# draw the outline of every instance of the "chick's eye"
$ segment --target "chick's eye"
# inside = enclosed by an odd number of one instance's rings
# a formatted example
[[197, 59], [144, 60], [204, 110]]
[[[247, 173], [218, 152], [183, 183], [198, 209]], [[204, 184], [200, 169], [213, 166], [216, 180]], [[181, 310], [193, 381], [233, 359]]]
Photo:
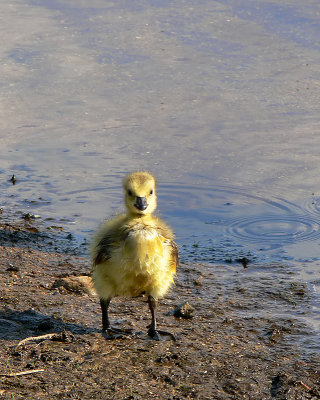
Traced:
[[128, 195], [131, 196], [132, 196], [132, 191], [130, 190], [128, 190]]
[[150, 191], [150, 195], [152, 195], [153, 194], [153, 190], [151, 189]]

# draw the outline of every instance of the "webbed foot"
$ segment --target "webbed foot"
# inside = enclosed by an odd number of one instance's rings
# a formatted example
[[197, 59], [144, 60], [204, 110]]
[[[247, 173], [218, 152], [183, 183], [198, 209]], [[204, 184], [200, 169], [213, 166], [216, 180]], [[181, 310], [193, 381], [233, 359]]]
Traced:
[[133, 330], [131, 329], [122, 329], [111, 327], [110, 327], [106, 329], [102, 329], [102, 334], [106, 340], [112, 340], [116, 339], [121, 338], [125, 335], [131, 335], [133, 334]]
[[148, 331], [148, 336], [152, 338], [153, 340], [160, 341], [162, 340], [161, 335], [165, 336], [169, 336], [173, 341], [176, 341], [176, 339], [174, 335], [170, 332], [161, 330], [155, 330], [154, 328], [150, 327]]

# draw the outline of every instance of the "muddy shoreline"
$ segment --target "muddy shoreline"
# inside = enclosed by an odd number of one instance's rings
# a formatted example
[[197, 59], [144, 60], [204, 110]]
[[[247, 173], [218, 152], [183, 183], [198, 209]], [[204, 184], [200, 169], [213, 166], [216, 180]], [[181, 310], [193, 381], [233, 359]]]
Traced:
[[[312, 331], [302, 320], [289, 315], [280, 317], [272, 314], [273, 307], [294, 307], [299, 311], [299, 303], [308, 303], [308, 293], [305, 287], [285, 282], [266, 282], [253, 292], [247, 284], [246, 277], [233, 271], [227, 273], [224, 266], [192, 263], [182, 263], [179, 269], [175, 286], [166, 298], [161, 301], [158, 308], [159, 325], [175, 334], [177, 341], [167, 340], [156, 342], [148, 338], [146, 334], [150, 318], [144, 297], [133, 299], [115, 299], [110, 307], [111, 317], [114, 325], [132, 328], [135, 334], [107, 342], [100, 333], [100, 311], [97, 299], [86, 284], [90, 268], [89, 260], [75, 244], [70, 234], [59, 229], [49, 228], [41, 220], [23, 217], [14, 219], [3, 215], [0, 224], [1, 251], [0, 272], [1, 303], [0, 314], [0, 399], [30, 400], [41, 399], [172, 399], [320, 399], [320, 359], [318, 351], [306, 351], [300, 344]], [[190, 306], [187, 318], [174, 316], [174, 309], [187, 302]], [[259, 267], [251, 264], [247, 269]], [[238, 279], [230, 280], [236, 274]]]

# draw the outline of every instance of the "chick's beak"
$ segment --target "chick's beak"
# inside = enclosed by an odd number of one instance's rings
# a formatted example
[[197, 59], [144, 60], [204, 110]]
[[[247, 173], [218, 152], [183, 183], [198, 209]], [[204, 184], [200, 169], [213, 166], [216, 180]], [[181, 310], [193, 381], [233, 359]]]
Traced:
[[148, 208], [147, 198], [145, 197], [136, 197], [135, 207], [139, 210], [142, 211], [146, 210], [147, 206]]

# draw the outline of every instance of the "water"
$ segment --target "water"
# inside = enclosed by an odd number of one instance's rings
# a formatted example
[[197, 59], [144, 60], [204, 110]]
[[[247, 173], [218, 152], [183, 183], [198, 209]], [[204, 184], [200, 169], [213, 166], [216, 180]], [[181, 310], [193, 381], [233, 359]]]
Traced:
[[[82, 239], [89, 239], [102, 219], [121, 210], [121, 179], [125, 173], [138, 169], [150, 169], [159, 179], [159, 212], [175, 229], [183, 260], [236, 265], [240, 268], [244, 259], [249, 262], [245, 274], [262, 274], [268, 264], [284, 266], [309, 287], [311, 308], [306, 318], [315, 329], [319, 329], [320, 296], [319, 265], [320, 162], [319, 108], [320, 10], [318, 0], [254, 1], [145, 1], [139, 0], [115, 2], [102, 0], [80, 1], [18, 0], [9, 4], [1, 4], [1, 44], [0, 179], [3, 206], [9, 209], [13, 207], [51, 219]], [[13, 173], [19, 179], [14, 186], [8, 181]], [[260, 265], [258, 273], [253, 266]]]

